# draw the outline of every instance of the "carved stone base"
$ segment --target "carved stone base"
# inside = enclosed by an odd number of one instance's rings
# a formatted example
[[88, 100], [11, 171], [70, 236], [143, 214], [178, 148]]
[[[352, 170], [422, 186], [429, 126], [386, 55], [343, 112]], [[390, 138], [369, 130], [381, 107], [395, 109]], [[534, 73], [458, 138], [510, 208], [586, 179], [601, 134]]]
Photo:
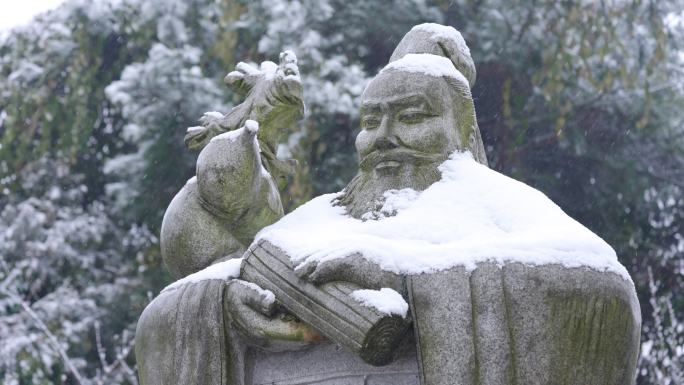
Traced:
[[397, 359], [391, 364], [381, 367], [372, 366], [362, 361], [358, 356], [339, 346], [331, 343], [326, 343], [315, 346], [303, 351], [276, 353], [263, 353], [253, 350], [248, 360], [248, 371], [252, 376], [252, 385], [294, 385], [313, 384], [336, 385], [419, 385], [419, 378], [414, 339], [409, 338], [400, 346]]

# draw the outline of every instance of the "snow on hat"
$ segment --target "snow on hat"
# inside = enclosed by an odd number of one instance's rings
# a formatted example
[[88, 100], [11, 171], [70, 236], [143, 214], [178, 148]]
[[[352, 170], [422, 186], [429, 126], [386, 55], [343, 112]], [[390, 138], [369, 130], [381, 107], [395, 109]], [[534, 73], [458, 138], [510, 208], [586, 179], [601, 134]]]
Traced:
[[[431, 23], [424, 23], [413, 27], [404, 37], [396, 47], [390, 59], [390, 63], [382, 70], [404, 70], [410, 72], [420, 72], [434, 76], [448, 76], [465, 80], [471, 90], [475, 82], [476, 74], [475, 66], [465, 41], [460, 33], [454, 27]], [[455, 71], [445, 65], [447, 61], [445, 57], [454, 67]], [[462, 75], [462, 77], [456, 76], [456, 72]]]

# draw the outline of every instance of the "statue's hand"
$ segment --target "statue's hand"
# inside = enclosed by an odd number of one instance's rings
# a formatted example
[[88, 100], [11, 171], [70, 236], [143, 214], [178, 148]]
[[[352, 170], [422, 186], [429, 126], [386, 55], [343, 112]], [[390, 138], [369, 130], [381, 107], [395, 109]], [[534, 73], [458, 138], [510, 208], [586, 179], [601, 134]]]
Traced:
[[233, 280], [227, 284], [225, 296], [224, 309], [230, 317], [230, 326], [238, 331], [250, 345], [272, 351], [295, 350], [314, 342], [322, 341], [324, 337], [307, 325], [282, 312], [274, 299], [256, 286], [240, 280]]
[[213, 111], [211, 112], [205, 112], [203, 116], [199, 119], [201, 126], [189, 128], [184, 138], [184, 142], [189, 150], [200, 150], [205, 147], [208, 142], [215, 136], [221, 133], [228, 131], [230, 127], [226, 126], [225, 117], [224, 115], [218, 112]]
[[231, 128], [224, 125], [226, 124], [225, 120], [225, 116], [219, 112], [213, 111], [209, 112], [205, 112], [199, 120], [201, 125], [215, 131], [219, 132], [223, 132]]
[[398, 274], [383, 270], [380, 266], [370, 261], [357, 254], [346, 257], [334, 259], [320, 262], [316, 261], [308, 261], [298, 266], [295, 270], [295, 274], [300, 278], [317, 285], [338, 281], [350, 282], [367, 289], [391, 288], [400, 293], [405, 294], [405, 290], [404, 277]]

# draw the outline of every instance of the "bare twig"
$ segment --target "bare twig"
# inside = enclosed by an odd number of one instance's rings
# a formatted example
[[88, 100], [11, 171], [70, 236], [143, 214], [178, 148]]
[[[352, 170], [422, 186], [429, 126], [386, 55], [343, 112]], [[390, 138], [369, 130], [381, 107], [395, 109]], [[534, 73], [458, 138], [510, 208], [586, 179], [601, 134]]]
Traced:
[[137, 384], [137, 377], [134, 370], [130, 368], [126, 362], [126, 358], [128, 357], [134, 346], [134, 338], [127, 340], [127, 331], [124, 330], [122, 338], [122, 346], [117, 350], [116, 359], [111, 364], [107, 364], [106, 356], [106, 352], [102, 345], [101, 340], [100, 324], [99, 321], [95, 321], [94, 325], [96, 342], [96, 347], [101, 366], [97, 380], [99, 384], [103, 384], [103, 380], [119, 366], [123, 369], [132, 384]]
[[102, 345], [101, 341], [100, 324], [98, 320], [95, 320], [94, 325], [95, 330], [96, 348], [99, 360], [100, 360], [101, 367], [106, 374], [108, 372], [107, 368], [106, 359], [106, 353]]

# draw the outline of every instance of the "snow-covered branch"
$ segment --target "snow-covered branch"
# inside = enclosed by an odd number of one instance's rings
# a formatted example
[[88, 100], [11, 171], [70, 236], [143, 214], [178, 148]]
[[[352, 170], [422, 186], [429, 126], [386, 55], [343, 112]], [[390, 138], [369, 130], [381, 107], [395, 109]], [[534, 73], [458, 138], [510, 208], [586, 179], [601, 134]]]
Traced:
[[73, 376], [75, 382], [79, 385], [86, 385], [81, 374], [72, 361], [65, 350], [59, 342], [56, 337], [38, 315], [31, 307], [30, 305], [19, 296], [3, 288], [0, 289], [0, 293], [5, 295], [21, 306], [24, 311], [28, 314], [38, 328], [44, 333], [53, 349], [59, 354], [65, 366]]

